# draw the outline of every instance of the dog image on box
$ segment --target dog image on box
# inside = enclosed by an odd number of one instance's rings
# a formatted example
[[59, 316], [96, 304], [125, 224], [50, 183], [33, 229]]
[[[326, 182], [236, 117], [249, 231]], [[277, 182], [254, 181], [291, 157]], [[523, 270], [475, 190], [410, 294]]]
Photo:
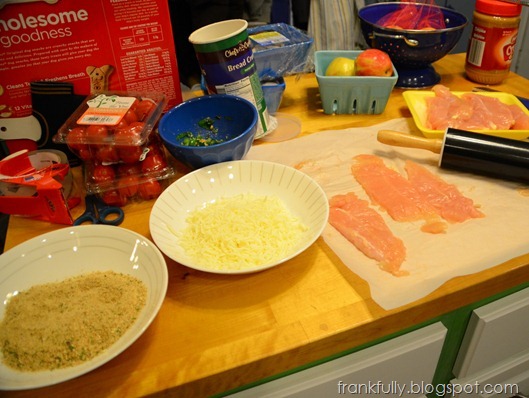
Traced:
[[99, 67], [95, 66], [87, 66], [86, 71], [90, 79], [90, 94], [96, 94], [101, 92], [108, 91], [109, 87], [109, 78], [113, 71], [114, 71], [114, 67], [110, 65], [104, 65]]

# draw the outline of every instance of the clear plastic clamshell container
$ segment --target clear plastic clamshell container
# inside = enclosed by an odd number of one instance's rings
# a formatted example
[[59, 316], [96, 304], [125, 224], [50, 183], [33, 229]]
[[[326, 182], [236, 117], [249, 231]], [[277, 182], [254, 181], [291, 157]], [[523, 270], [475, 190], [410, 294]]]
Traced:
[[154, 129], [167, 103], [165, 95], [160, 93], [108, 92], [89, 96], [68, 119], [53, 138], [53, 142], [66, 144], [71, 151], [83, 161], [84, 169], [84, 182], [87, 193], [99, 195], [107, 204], [122, 206], [134, 199], [147, 200], [155, 198], [161, 193], [168, 183], [169, 178], [174, 175], [174, 169], [169, 163], [162, 143]]
[[152, 132], [149, 140], [142, 146], [138, 147], [141, 151], [138, 160], [133, 162], [102, 162], [98, 161], [90, 162], [84, 162], [84, 182], [87, 193], [96, 194], [107, 204], [117, 206], [123, 206], [131, 202], [157, 198], [168, 185], [175, 173], [173, 168], [169, 163], [163, 146], [157, 132]]
[[115, 145], [120, 146], [141, 146], [147, 141], [167, 102], [165, 95], [158, 93], [109, 92], [89, 96], [67, 120], [53, 138], [53, 142], [67, 144], [71, 151], [84, 161], [89, 160], [95, 160], [97, 151], [103, 146]]

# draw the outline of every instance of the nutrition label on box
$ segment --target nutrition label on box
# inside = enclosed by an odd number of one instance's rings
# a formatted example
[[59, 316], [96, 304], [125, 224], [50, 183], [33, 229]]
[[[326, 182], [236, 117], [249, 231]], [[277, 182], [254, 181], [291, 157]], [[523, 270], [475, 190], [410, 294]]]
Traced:
[[139, 46], [152, 45], [156, 45], [157, 42], [161, 42], [163, 40], [163, 36], [162, 27], [158, 24], [154, 24], [151, 26], [143, 27], [145, 26], [131, 28], [127, 33], [127, 35], [120, 37], [120, 44], [122, 49], [126, 49], [135, 47]]

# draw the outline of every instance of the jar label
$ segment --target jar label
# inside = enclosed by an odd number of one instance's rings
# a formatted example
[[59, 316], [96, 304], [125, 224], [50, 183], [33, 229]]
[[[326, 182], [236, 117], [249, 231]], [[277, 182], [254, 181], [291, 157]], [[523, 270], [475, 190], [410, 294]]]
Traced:
[[499, 28], [485, 27], [475, 24], [471, 35], [467, 57], [468, 63], [483, 70], [509, 70], [514, 53], [514, 48], [516, 43], [518, 32], [518, 28]]

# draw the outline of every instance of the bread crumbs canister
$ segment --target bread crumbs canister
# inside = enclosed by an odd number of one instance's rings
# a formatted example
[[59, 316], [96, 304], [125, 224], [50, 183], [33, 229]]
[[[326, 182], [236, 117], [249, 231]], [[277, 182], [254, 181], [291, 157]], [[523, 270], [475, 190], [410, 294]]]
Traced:
[[198, 29], [189, 36], [189, 40], [193, 45], [209, 94], [230, 94], [247, 99], [256, 106], [259, 117], [258, 129], [256, 135], [256, 139], [262, 137], [270, 132], [270, 119], [254, 59], [250, 41], [247, 30], [248, 22], [241, 19], [232, 19], [211, 24]]
[[473, 25], [466, 57], [465, 70], [467, 77], [474, 82], [485, 84], [499, 84], [508, 76], [513, 58], [522, 8], [521, 4], [510, 3], [498, 0], [477, 0], [473, 17]]

